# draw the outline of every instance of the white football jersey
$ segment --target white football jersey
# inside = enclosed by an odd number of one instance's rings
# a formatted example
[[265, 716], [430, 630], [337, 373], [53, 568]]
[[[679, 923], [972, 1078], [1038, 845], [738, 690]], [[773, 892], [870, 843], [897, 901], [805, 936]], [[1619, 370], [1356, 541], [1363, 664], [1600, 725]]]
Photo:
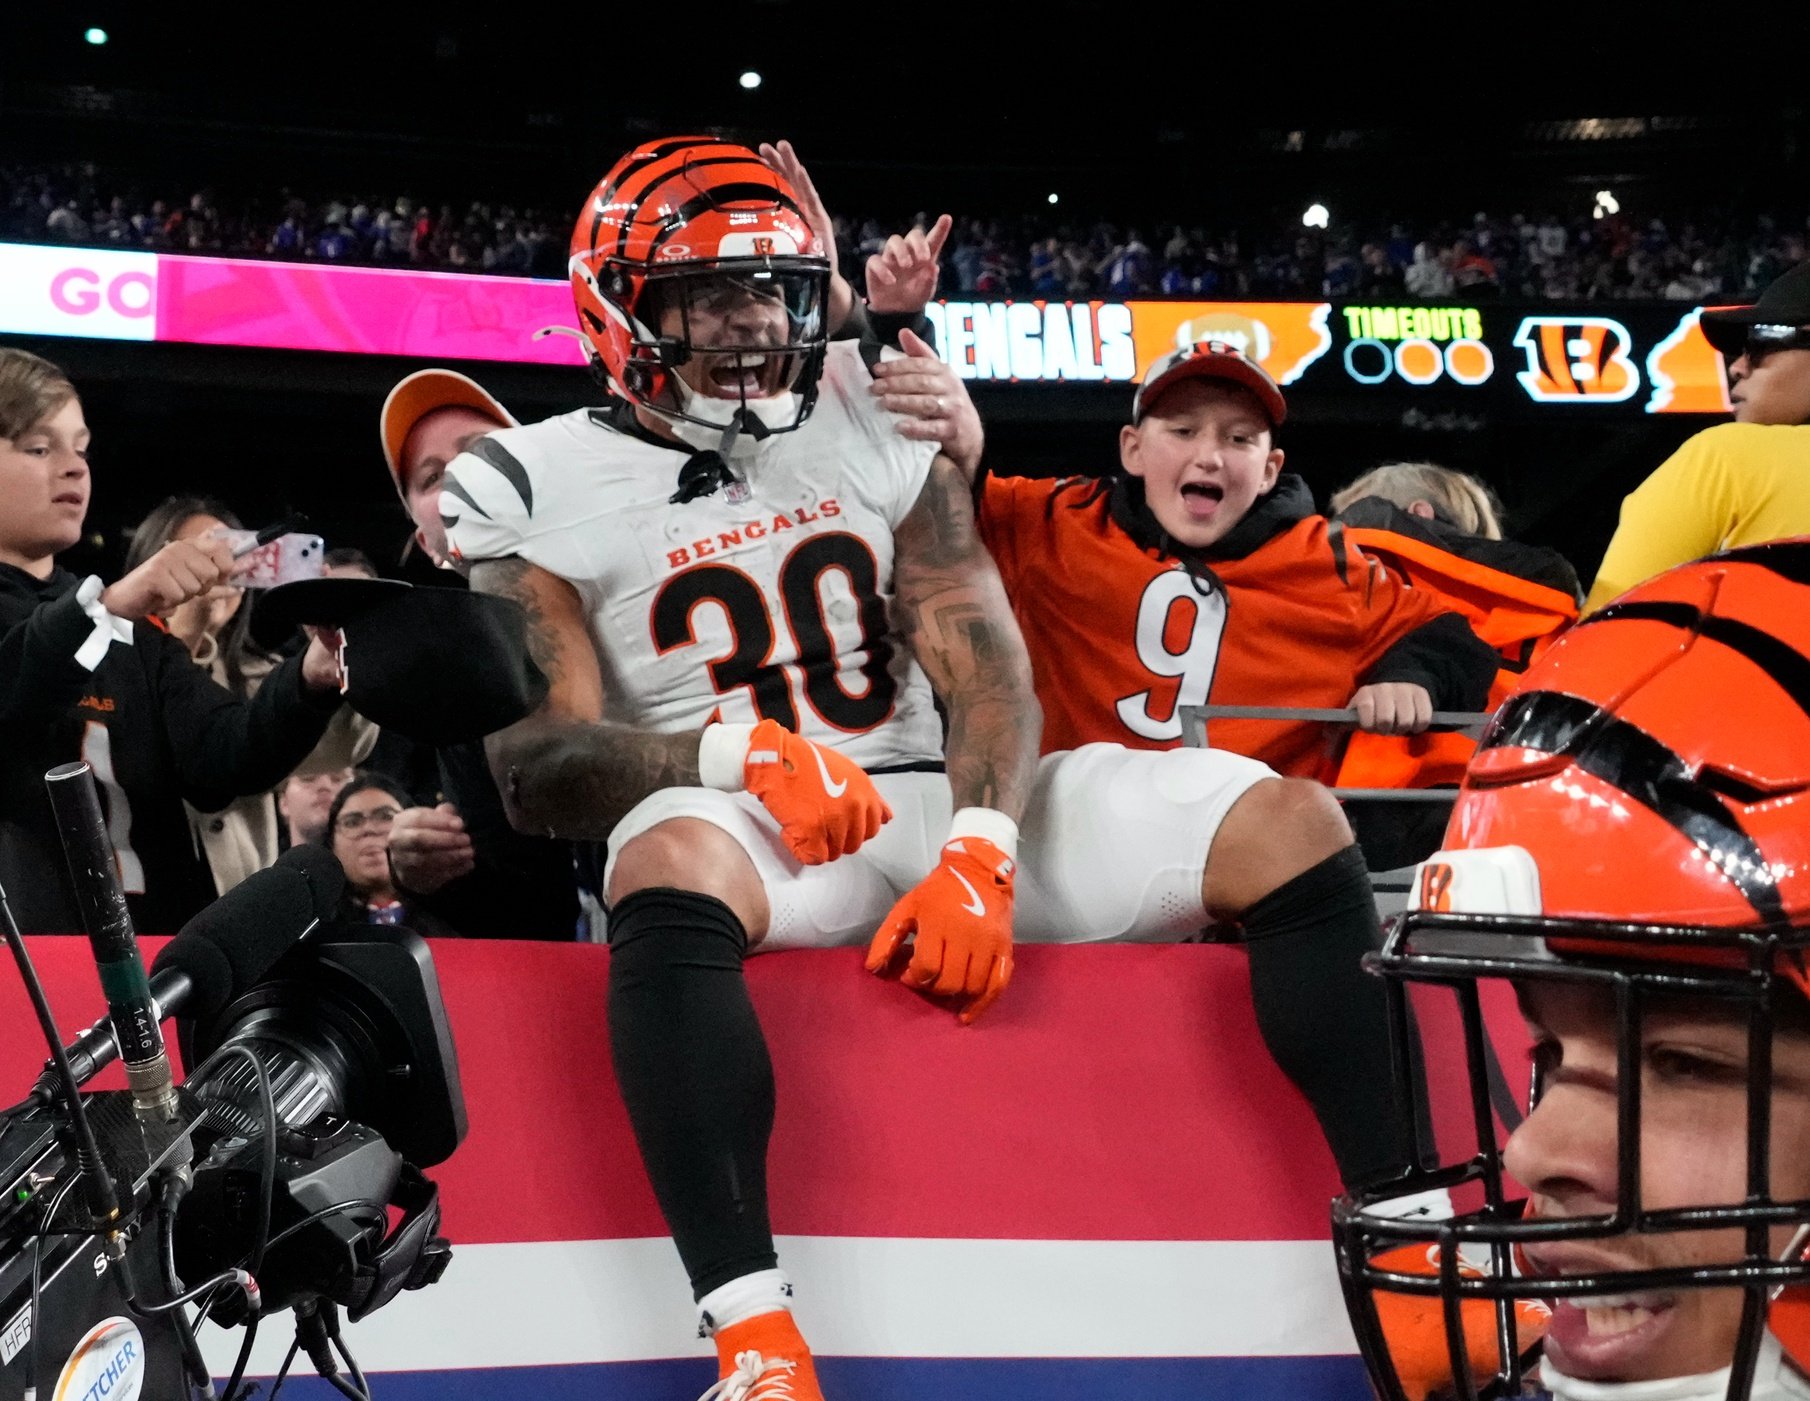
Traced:
[[891, 626], [895, 530], [918, 500], [937, 448], [901, 437], [869, 391], [871, 377], [854, 341], [829, 346], [814, 414], [801, 428], [769, 438], [737, 482], [680, 505], [670, 501], [689, 451], [662, 447], [611, 427], [606, 412], [585, 410], [493, 433], [453, 460], [444, 477], [441, 507], [454, 557], [467, 563], [518, 556], [574, 584], [588, 610], [612, 720], [666, 732], [697, 730], [712, 719], [751, 722], [765, 717], [835, 748], [868, 769], [942, 760], [942, 728], [927, 679]]

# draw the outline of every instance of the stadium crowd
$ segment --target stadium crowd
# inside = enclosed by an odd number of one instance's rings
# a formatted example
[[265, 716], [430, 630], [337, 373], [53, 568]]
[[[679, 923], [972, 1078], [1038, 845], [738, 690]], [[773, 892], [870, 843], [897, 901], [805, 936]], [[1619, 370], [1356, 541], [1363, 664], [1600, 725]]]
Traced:
[[[1802, 211], [1738, 217], [1724, 211], [1659, 210], [1639, 217], [1604, 209], [1593, 215], [1479, 213], [1436, 220], [1333, 221], [1324, 229], [1302, 227], [1298, 217], [1185, 220], [1132, 227], [1110, 222], [1077, 222], [1052, 210], [1034, 217], [959, 217], [944, 252], [944, 293], [999, 297], [1331, 297], [1585, 301], [1611, 299], [1734, 300], [1755, 292], [1806, 257], [1807, 218]], [[563, 211], [491, 201], [433, 202], [406, 196], [304, 196], [288, 192], [147, 192], [140, 182], [111, 181], [93, 166], [45, 167], [0, 166], [0, 241], [71, 243], [238, 256], [477, 271], [558, 279], [564, 276], [568, 234]], [[859, 290], [864, 261], [883, 246], [892, 223], [877, 217], [837, 218], [834, 222], [840, 258]]]

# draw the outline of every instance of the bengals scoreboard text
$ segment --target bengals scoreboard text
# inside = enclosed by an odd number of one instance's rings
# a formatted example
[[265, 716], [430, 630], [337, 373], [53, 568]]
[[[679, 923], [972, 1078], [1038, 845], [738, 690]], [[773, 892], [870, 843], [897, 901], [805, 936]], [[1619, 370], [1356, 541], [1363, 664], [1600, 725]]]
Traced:
[[[1135, 384], [1153, 361], [1178, 345], [1211, 338], [1235, 343], [1261, 361], [1302, 411], [1335, 400], [1367, 412], [1430, 409], [1559, 415], [1728, 412], [1725, 366], [1697, 327], [1700, 308], [1657, 302], [1551, 306], [1280, 302], [962, 300], [951, 297], [928, 307], [942, 353], [964, 378], [981, 385], [1074, 384], [1105, 388]], [[565, 281], [202, 257], [134, 251], [0, 244], [0, 334], [46, 335], [509, 363], [582, 364], [582, 349], [568, 337], [533, 337], [539, 327], [572, 324], [572, 303]]]

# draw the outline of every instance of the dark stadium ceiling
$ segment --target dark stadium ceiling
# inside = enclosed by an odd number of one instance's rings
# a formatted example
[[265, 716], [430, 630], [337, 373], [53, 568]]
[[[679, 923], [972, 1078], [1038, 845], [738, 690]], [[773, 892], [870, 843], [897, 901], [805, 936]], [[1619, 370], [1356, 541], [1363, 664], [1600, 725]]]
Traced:
[[[1255, 6], [1235, 23], [1226, 4], [819, 4], [796, 0], [746, 0], [733, 4], [486, 7], [491, 19], [464, 19], [433, 7], [350, 7], [334, 20], [239, 8], [103, 3], [0, 7], [0, 159], [88, 159], [160, 170], [207, 163], [238, 184], [264, 159], [272, 185], [342, 176], [389, 188], [406, 169], [432, 199], [462, 176], [496, 187], [582, 189], [630, 142], [675, 131], [711, 130], [752, 139], [790, 135], [836, 199], [868, 210], [939, 201], [969, 209], [1022, 207], [1060, 189], [1071, 206], [1172, 203], [1179, 192], [1278, 201], [1330, 184], [1388, 196], [1397, 207], [1613, 179], [1706, 180], [1706, 196], [1740, 195], [1786, 167], [1802, 172], [1804, 106], [1762, 120], [1741, 85], [1707, 81], [1699, 42], [1653, 47], [1647, 23], [1625, 8], [1596, 22], [1497, 8], [1468, 30], [1452, 5]], [[83, 42], [91, 25], [108, 31], [105, 46]], [[753, 91], [737, 81], [750, 68], [763, 76]]]

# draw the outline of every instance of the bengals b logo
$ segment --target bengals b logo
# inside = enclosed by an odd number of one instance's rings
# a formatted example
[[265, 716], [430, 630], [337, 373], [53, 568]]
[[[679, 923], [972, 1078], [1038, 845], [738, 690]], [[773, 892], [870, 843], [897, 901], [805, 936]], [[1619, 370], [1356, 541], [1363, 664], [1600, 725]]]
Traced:
[[1513, 343], [1525, 351], [1528, 367], [1516, 375], [1519, 382], [1534, 401], [1566, 403], [1610, 403], [1629, 399], [1640, 386], [1639, 370], [1631, 358], [1632, 336], [1620, 322], [1604, 317], [1529, 316], [1522, 321]]
[[754, 236], [752, 240], [753, 251], [756, 256], [772, 256], [775, 247], [774, 238], [767, 236]]

